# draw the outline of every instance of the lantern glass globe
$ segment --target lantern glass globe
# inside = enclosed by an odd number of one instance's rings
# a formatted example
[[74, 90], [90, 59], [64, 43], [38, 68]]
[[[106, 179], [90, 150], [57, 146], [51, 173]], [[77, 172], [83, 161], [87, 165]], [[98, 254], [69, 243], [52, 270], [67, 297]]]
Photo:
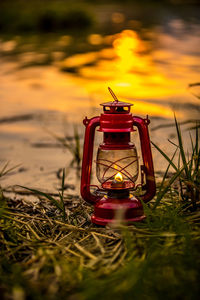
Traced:
[[137, 152], [136, 148], [137, 147], [133, 146], [129, 149], [117, 149], [107, 150], [100, 147], [98, 148], [96, 164], [96, 172], [98, 180], [102, 184], [111, 182], [116, 181], [120, 181], [133, 183], [137, 180], [138, 176], [138, 172], [139, 166]]

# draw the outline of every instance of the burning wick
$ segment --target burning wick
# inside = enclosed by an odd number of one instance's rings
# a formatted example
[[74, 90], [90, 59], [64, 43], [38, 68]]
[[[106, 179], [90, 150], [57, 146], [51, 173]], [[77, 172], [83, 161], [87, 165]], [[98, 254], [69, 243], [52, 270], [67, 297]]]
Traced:
[[111, 186], [113, 187], [111, 188], [121, 188], [125, 187], [125, 182], [123, 181], [123, 177], [121, 173], [119, 171], [115, 176]]
[[114, 180], [118, 182], [122, 182], [123, 181], [123, 177], [121, 173], [119, 172], [115, 175]]

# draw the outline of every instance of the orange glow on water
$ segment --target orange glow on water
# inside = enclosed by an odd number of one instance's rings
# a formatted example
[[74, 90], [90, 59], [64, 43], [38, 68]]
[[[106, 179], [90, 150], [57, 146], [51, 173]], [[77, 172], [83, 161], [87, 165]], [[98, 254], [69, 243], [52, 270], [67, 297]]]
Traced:
[[[134, 113], [139, 114], [146, 114], [168, 118], [173, 118], [173, 103], [176, 105], [188, 102], [188, 98], [192, 98], [186, 90], [189, 81], [194, 83], [199, 78], [198, 67], [192, 69], [191, 65], [199, 66], [199, 60], [198, 56], [194, 56], [182, 54], [182, 44], [176, 39], [171, 40], [174, 48], [161, 49], [153, 49], [150, 42], [141, 40], [138, 34], [132, 30], [125, 30], [108, 38], [112, 41], [112, 47], [101, 50], [95, 53], [96, 59], [93, 60], [93, 65], [82, 66], [79, 70], [79, 76], [76, 78], [80, 84], [84, 84], [85, 88], [97, 103], [99, 103], [108, 98], [107, 91], [107, 85], [114, 89], [119, 100], [134, 103]], [[168, 38], [165, 34], [160, 34], [155, 38], [159, 38], [163, 44], [167, 42]], [[184, 113], [180, 109], [177, 113], [177, 117], [183, 117]], [[168, 105], [170, 99], [172, 105]], [[188, 73], [191, 75], [188, 80]], [[174, 53], [180, 50], [180, 53]]]
[[129, 30], [126, 30], [119, 34], [119, 37], [114, 40], [113, 45], [114, 51], [118, 57], [117, 62], [117, 67], [119, 71], [125, 73], [129, 71], [134, 67], [138, 65], [141, 62], [138, 60], [138, 56], [137, 54], [138, 50], [140, 50], [142, 46], [139, 39], [138, 38], [137, 34], [133, 31]]
[[[16, 61], [13, 76], [10, 71], [10, 64], [4, 64], [0, 73], [2, 110], [2, 115], [13, 114], [18, 111], [26, 112], [30, 110], [55, 110], [67, 113], [68, 118], [80, 120], [87, 114], [94, 113], [94, 110], [99, 108], [100, 103], [111, 100], [107, 90], [108, 85], [114, 90], [119, 100], [134, 104], [132, 113], [169, 118], [173, 118], [173, 111], [177, 104], [181, 104], [198, 101], [190, 93], [187, 89], [188, 83], [199, 82], [199, 54], [190, 53], [187, 49], [193, 50], [193, 45], [199, 44], [200, 38], [195, 34], [187, 35], [187, 42], [163, 33], [150, 32], [160, 44], [153, 46], [151, 40], [143, 40], [138, 33], [132, 30], [125, 30], [119, 33], [103, 37], [98, 34], [92, 34], [87, 37], [91, 44], [103, 43], [105, 47], [97, 51], [71, 55], [62, 61], [56, 62], [54, 66], [19, 69]], [[180, 109], [177, 113], [177, 117], [182, 117], [188, 110], [184, 112]], [[61, 41], [68, 41], [69, 37], [64, 36]], [[27, 54], [21, 54], [21, 59], [25, 59]], [[35, 56], [33, 52], [28, 56]], [[13, 98], [13, 89], [16, 93]], [[65, 70], [65, 73], [58, 70]]]

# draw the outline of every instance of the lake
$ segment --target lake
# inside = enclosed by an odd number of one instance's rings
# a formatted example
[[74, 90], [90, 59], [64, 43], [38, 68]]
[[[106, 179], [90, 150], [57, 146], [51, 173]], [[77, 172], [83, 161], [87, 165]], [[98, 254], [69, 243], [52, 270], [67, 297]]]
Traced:
[[[182, 127], [186, 146], [190, 141], [188, 129], [193, 127], [199, 120], [200, 104], [198, 87], [190, 88], [190, 85], [200, 81], [200, 13], [195, 8], [174, 10], [159, 7], [157, 11], [149, 12], [138, 5], [136, 11], [130, 10], [128, 6], [103, 6], [93, 9], [100, 26], [80, 34], [76, 33], [46, 34], [26, 36], [21, 35], [7, 36], [0, 36], [0, 101], [1, 105], [0, 116], [0, 155], [1, 169], [9, 160], [9, 167], [20, 165], [3, 179], [1, 185], [10, 191], [13, 185], [19, 184], [44, 190], [51, 191], [59, 187], [60, 170], [66, 167], [68, 188], [69, 193], [78, 193], [79, 187], [76, 167], [71, 167], [72, 155], [68, 148], [63, 148], [57, 137], [65, 138], [68, 143], [74, 144], [74, 128], [79, 131], [81, 146], [83, 142], [84, 129], [82, 123], [85, 116], [92, 117], [101, 113], [100, 103], [112, 100], [107, 88], [111, 87], [117, 96], [119, 100], [132, 103], [132, 114], [144, 117], [148, 114], [151, 121], [150, 128], [151, 140], [161, 147], [167, 154], [172, 155], [175, 147], [167, 141], [171, 139], [176, 144], [176, 136], [174, 126], [174, 111]], [[156, 174], [159, 178], [167, 165], [156, 149], [152, 149]], [[139, 149], [139, 140], [134, 133], [134, 138]], [[102, 138], [97, 136], [96, 145]]]

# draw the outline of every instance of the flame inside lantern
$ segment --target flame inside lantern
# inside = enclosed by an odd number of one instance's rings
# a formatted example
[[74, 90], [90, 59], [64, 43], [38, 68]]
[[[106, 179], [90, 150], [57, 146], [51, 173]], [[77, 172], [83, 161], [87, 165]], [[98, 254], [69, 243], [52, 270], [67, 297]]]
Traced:
[[116, 180], [114, 181], [121, 182], [123, 181], [123, 177], [121, 173], [119, 171], [115, 176], [114, 178]]

